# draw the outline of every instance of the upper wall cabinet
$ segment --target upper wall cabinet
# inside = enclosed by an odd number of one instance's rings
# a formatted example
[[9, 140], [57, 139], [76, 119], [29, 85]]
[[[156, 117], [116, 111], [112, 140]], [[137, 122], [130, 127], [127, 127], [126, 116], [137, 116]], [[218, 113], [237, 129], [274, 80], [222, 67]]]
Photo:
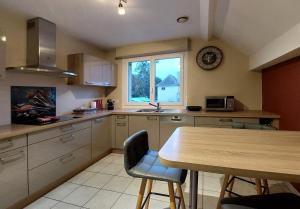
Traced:
[[5, 47], [5, 42], [4, 42], [0, 40], [0, 79], [4, 78], [5, 72], [5, 51], [6, 45]]
[[68, 69], [75, 71], [78, 75], [78, 77], [70, 79], [69, 83], [72, 84], [79, 85], [98, 86], [111, 87], [115, 87], [117, 82], [117, 77], [116, 66], [112, 63], [102, 59], [92, 56], [80, 53], [82, 54], [74, 54], [68, 55]]

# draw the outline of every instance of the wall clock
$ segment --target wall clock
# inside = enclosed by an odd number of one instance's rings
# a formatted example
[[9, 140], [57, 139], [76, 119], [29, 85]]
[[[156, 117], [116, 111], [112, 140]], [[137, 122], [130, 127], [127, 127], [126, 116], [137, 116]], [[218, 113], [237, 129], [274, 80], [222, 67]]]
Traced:
[[221, 63], [223, 59], [223, 55], [222, 51], [218, 48], [214, 46], [208, 46], [203, 48], [197, 53], [196, 60], [198, 66], [204, 70], [212, 70], [218, 67]]

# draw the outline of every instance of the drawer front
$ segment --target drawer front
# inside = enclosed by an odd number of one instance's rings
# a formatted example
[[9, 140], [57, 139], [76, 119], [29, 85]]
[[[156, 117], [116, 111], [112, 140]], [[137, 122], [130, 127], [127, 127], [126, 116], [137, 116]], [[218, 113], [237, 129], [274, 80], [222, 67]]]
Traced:
[[76, 131], [87, 128], [91, 127], [91, 121], [86, 121], [84, 122], [76, 123], [63, 126], [39, 132], [33, 133], [28, 135], [28, 144], [32, 144], [35, 143], [48, 139], [56, 137]]
[[0, 209], [4, 209], [11, 205], [28, 196], [27, 179], [27, 147], [22, 147], [24, 148], [19, 148], [11, 151], [0, 154]]
[[119, 149], [123, 149], [123, 145], [125, 140], [128, 138], [129, 134], [128, 126], [128, 122], [127, 121], [125, 122], [116, 122], [115, 127], [115, 138], [116, 142], [115, 143], [116, 147], [115, 148]]
[[116, 115], [115, 117], [115, 121], [118, 122], [127, 122], [128, 120], [128, 116], [126, 115]]
[[23, 147], [27, 145], [27, 139], [25, 135], [21, 135], [23, 136], [14, 137], [2, 140], [0, 140], [0, 153], [5, 152], [18, 148]]
[[214, 125], [222, 127], [229, 127], [233, 125], [231, 124], [235, 122], [244, 123], [248, 123], [259, 124], [259, 119], [257, 118], [235, 118], [217, 117], [196, 117], [195, 120], [195, 124], [196, 126], [209, 125]]
[[62, 156], [67, 153], [71, 152], [81, 147], [91, 144], [91, 128], [87, 128], [79, 131], [67, 134], [51, 139], [30, 145], [28, 147], [28, 165], [29, 169], [32, 169], [50, 161], [57, 158]]
[[41, 166], [29, 171], [29, 194], [36, 192], [49, 184], [54, 182], [59, 179], [83, 165], [91, 161], [91, 147], [92, 146], [88, 145], [68, 154], [65, 155], [57, 159], [47, 163]]

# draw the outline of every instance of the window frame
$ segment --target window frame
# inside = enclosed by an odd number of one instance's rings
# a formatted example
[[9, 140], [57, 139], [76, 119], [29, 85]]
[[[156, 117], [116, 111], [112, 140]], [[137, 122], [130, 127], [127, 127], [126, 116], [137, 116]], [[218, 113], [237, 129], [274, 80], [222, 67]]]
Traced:
[[186, 84], [185, 77], [185, 57], [183, 53], [174, 53], [170, 54], [167, 54], [151, 56], [138, 57], [134, 58], [124, 59], [122, 65], [124, 70], [123, 71], [123, 89], [123, 99], [122, 97], [123, 103], [123, 107], [125, 108], [136, 107], [141, 106], [139, 107], [149, 106], [149, 102], [130, 102], [128, 101], [129, 91], [129, 87], [128, 76], [129, 78], [128, 69], [128, 63], [131, 62], [146, 61], [150, 61], [150, 102], [152, 103], [156, 103], [155, 100], [155, 71], [156, 73], [155, 64], [155, 60], [162, 59], [180, 58], [180, 67], [181, 65], [180, 74], [180, 101], [178, 102], [160, 102], [161, 105], [167, 107], [165, 106], [174, 107], [184, 107], [186, 98], [185, 99], [186, 92], [185, 94], [186, 87], [185, 89]]

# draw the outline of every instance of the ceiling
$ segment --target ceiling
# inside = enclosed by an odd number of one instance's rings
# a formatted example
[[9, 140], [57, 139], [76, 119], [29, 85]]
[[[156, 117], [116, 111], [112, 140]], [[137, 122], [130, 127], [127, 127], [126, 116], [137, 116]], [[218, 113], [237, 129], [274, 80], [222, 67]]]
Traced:
[[[23, 14], [29, 18], [37, 16], [43, 17], [55, 23], [60, 27], [77, 37], [91, 43], [106, 49], [136, 43], [185, 37], [200, 37], [207, 41], [214, 36], [223, 40], [229, 43], [243, 52], [248, 55], [252, 55], [268, 43], [285, 32], [296, 24], [300, 22], [300, 0], [129, 0], [126, 6], [126, 15], [122, 16], [117, 14], [118, 0], [4, 0], [0, 0], [0, 7], [16, 11]], [[183, 24], [176, 23], [176, 18], [183, 15], [187, 15], [191, 18], [187, 23]]]

